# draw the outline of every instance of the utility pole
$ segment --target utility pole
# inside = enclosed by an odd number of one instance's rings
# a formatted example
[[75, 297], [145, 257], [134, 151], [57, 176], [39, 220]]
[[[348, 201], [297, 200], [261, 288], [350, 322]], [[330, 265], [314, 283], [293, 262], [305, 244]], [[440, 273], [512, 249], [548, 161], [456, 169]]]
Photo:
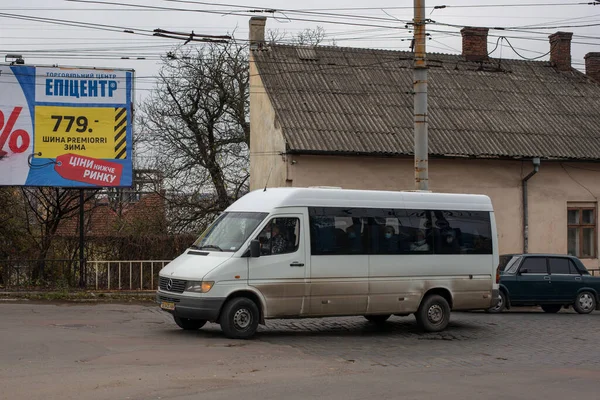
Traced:
[[414, 146], [415, 168], [415, 190], [428, 190], [428, 128], [427, 105], [427, 76], [426, 53], [425, 10], [425, 0], [414, 0], [414, 89]]

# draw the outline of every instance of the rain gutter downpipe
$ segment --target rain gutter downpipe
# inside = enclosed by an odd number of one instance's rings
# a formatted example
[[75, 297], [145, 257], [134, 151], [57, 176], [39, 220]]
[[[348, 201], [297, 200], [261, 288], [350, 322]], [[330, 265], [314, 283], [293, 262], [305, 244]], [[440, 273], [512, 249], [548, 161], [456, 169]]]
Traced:
[[535, 175], [539, 171], [540, 163], [540, 158], [536, 158], [538, 157], [532, 159], [534, 170], [522, 179], [522, 190], [523, 212], [523, 253], [526, 254], [528, 253], [528, 230], [529, 226], [528, 215], [528, 188], [527, 184], [529, 179]]

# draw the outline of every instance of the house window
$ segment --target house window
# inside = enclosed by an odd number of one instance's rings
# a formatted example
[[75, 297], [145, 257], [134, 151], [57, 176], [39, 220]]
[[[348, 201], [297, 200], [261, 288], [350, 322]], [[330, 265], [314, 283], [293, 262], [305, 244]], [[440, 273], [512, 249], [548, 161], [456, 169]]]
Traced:
[[595, 258], [597, 250], [596, 229], [596, 206], [592, 206], [576, 207], [569, 204], [568, 211], [568, 254], [582, 258]]

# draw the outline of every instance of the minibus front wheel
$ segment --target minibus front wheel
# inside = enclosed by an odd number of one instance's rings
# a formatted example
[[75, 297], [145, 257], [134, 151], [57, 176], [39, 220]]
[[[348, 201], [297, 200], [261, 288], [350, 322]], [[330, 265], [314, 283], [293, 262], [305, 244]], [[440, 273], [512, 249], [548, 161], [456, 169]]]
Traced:
[[237, 297], [229, 300], [225, 305], [221, 313], [219, 322], [226, 337], [234, 339], [247, 339], [253, 336], [257, 329], [259, 324], [260, 315], [258, 307], [255, 302], [248, 298], [244, 297]]

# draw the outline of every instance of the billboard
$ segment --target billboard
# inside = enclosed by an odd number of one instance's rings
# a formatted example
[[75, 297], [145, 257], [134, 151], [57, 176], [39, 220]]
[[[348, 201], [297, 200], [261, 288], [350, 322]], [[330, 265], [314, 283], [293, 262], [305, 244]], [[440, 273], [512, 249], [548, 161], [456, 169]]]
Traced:
[[132, 185], [132, 98], [133, 70], [117, 70], [11, 65], [0, 65], [0, 185], [76, 187], [123, 187]]

